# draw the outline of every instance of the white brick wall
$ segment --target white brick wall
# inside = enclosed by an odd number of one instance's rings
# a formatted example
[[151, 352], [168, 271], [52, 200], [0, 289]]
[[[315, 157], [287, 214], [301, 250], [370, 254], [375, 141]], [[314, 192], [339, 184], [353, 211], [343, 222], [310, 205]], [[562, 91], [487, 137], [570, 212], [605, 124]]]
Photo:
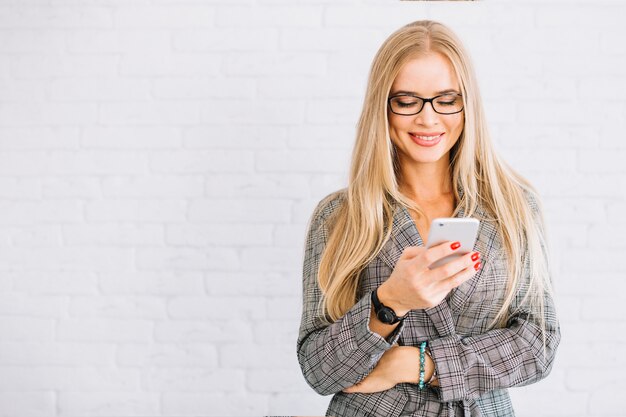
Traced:
[[306, 222], [319, 198], [345, 184], [352, 143], [372, 57], [382, 41], [396, 28], [415, 19], [430, 18], [449, 24], [463, 38], [474, 59], [492, 131], [501, 153], [540, 188], [546, 205], [564, 339], [552, 374], [539, 384], [511, 390], [519, 416], [623, 416], [621, 398], [626, 386], [626, 316], [624, 312], [626, 209], [626, 92], [625, 3], [616, 1], [481, 2], [428, 2], [365, 0], [0, 0], [0, 417], [253, 415], [276, 414], [322, 415], [330, 398], [318, 396], [303, 382], [294, 350], [300, 311], [300, 274]]

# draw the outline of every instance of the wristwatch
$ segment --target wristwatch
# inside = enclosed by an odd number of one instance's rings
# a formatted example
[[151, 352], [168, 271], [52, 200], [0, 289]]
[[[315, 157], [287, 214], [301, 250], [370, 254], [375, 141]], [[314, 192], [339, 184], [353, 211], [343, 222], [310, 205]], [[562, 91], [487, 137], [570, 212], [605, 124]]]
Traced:
[[371, 292], [371, 297], [374, 308], [375, 313], [377, 317], [382, 323], [389, 324], [394, 324], [404, 319], [405, 316], [399, 317], [396, 314], [394, 310], [388, 307], [381, 303], [377, 295], [377, 289]]

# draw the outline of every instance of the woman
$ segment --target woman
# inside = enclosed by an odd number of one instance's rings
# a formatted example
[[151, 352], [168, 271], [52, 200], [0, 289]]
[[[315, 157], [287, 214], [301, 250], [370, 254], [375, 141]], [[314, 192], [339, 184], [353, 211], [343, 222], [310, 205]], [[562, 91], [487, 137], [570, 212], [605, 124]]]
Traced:
[[[479, 92], [470, 60], [459, 39], [444, 25], [431, 21], [418, 21], [400, 28], [385, 41], [373, 61], [351, 165], [349, 186], [322, 199], [312, 215], [307, 238], [303, 272], [303, 311], [298, 343], [298, 359], [307, 382], [321, 395], [334, 394], [326, 414], [337, 416], [514, 416], [507, 388], [536, 382], [549, 374], [561, 335], [552, 298], [541, 210], [535, 189], [495, 154], [485, 122]], [[448, 242], [426, 249], [424, 245], [431, 220], [438, 217], [473, 217], [481, 220], [475, 250], [437, 268], [428, 269], [433, 262], [455, 252], [458, 242]]]

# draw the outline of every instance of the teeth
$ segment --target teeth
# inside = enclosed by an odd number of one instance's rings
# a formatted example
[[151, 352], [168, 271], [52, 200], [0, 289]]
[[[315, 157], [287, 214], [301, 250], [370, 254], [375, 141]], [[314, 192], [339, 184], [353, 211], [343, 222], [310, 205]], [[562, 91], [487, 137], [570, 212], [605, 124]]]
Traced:
[[431, 141], [439, 137], [441, 135], [431, 136], [423, 136], [413, 135], [413, 136], [422, 140], [429, 141]]

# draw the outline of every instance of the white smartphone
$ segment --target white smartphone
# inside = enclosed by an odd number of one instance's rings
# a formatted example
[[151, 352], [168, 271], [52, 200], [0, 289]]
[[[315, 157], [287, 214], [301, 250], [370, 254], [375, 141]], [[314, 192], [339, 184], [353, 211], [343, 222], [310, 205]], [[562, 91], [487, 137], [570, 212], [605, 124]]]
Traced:
[[460, 242], [461, 246], [454, 254], [445, 257], [430, 265], [429, 269], [432, 269], [445, 264], [456, 258], [468, 253], [472, 251], [476, 240], [479, 225], [479, 221], [474, 218], [437, 218], [432, 221], [426, 245], [427, 249], [447, 241]]

